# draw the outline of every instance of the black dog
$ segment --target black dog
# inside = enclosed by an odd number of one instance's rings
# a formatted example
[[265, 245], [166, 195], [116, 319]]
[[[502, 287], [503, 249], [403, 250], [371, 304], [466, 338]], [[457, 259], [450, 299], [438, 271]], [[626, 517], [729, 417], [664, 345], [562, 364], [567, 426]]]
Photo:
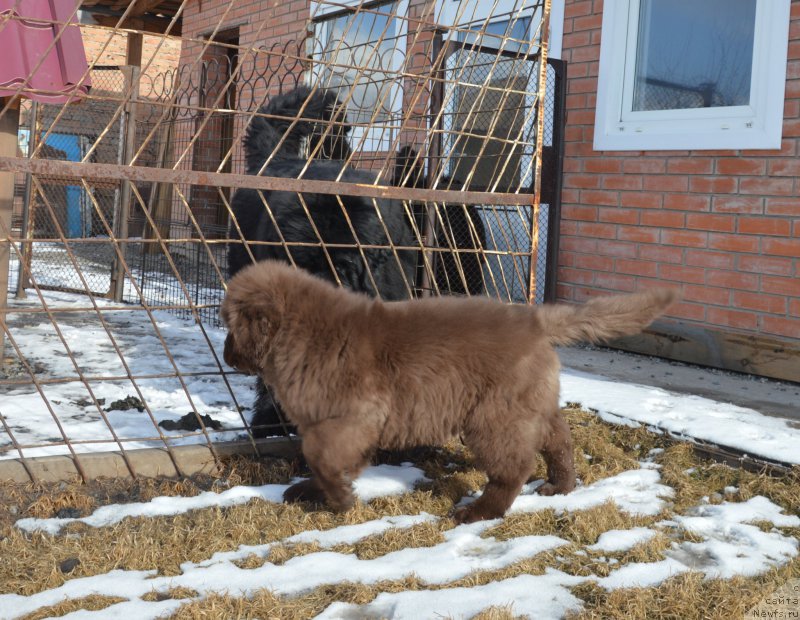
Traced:
[[[448, 204], [438, 206], [434, 222], [436, 246], [452, 250], [437, 253], [434, 265], [436, 287], [441, 295], [482, 295], [485, 290], [483, 271], [484, 255], [474, 251], [486, 249], [486, 233], [483, 221], [475, 205]], [[397, 152], [393, 181], [393, 185], [420, 188], [425, 187], [424, 171], [416, 151], [409, 146], [404, 146]], [[443, 177], [439, 184], [441, 189], [457, 190], [456, 183], [448, 177]], [[418, 214], [418, 224], [422, 229], [424, 217]], [[471, 250], [467, 252], [453, 252], [453, 250]]]
[[[231, 201], [236, 222], [230, 224], [228, 252], [228, 274], [230, 278], [254, 260], [276, 259], [291, 262], [317, 276], [335, 283], [337, 279], [348, 288], [387, 300], [401, 300], [409, 297], [417, 259], [417, 251], [397, 251], [397, 255], [390, 249], [363, 249], [363, 257], [356, 245], [388, 246], [390, 240], [396, 246], [414, 246], [412, 231], [401, 201], [303, 192], [300, 197], [296, 192], [238, 189]], [[352, 154], [346, 137], [350, 129], [335, 93], [325, 90], [300, 87], [285, 94], [274, 97], [258, 111], [265, 116], [253, 117], [243, 141], [248, 173], [274, 177], [297, 178], [364, 184], [374, 184], [376, 174], [346, 167], [344, 161]], [[259, 379], [252, 423], [255, 437], [293, 432], [267, 386]], [[305, 138], [309, 141], [310, 152], [322, 158], [307, 162], [300, 152]], [[308, 245], [299, 246], [292, 243], [319, 244], [320, 240], [327, 244], [346, 244], [347, 248], [329, 247], [326, 254], [320, 246]], [[249, 243], [251, 255], [242, 240], [271, 243]]]

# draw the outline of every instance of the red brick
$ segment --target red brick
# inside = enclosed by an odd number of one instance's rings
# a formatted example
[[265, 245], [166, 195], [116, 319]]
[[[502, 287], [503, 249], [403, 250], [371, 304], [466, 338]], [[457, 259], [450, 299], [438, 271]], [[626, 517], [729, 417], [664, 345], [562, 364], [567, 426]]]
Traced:
[[640, 220], [642, 225], [672, 228], [684, 228], [686, 215], [684, 213], [671, 211], [659, 210], [642, 211]]
[[769, 162], [769, 175], [778, 176], [788, 176], [796, 178], [800, 176], [800, 161], [793, 159], [774, 159]]
[[686, 223], [688, 228], [692, 230], [700, 230], [724, 232], [733, 232], [735, 229], [735, 219], [733, 216], [714, 214], [697, 214], [693, 213], [687, 215]]
[[722, 213], [745, 213], [754, 214], [763, 213], [764, 207], [764, 198], [753, 196], [714, 196], [712, 203], [712, 211]]
[[635, 290], [635, 277], [626, 275], [598, 272], [595, 277], [595, 285], [599, 287], [612, 291], [631, 292]]
[[619, 173], [622, 169], [622, 161], [624, 160], [604, 157], [595, 157], [584, 161], [584, 170], [588, 173]]
[[597, 223], [586, 223], [580, 222], [578, 228], [580, 235], [592, 237], [598, 239], [612, 239], [616, 237], [616, 228], [613, 224]]
[[756, 274], [745, 273], [734, 271], [712, 270], [708, 270], [706, 274], [706, 283], [712, 286], [724, 287], [724, 288], [754, 291], [758, 290], [759, 278]]
[[731, 294], [730, 290], [726, 288], [719, 288], [707, 286], [701, 286], [686, 284], [682, 289], [682, 296], [684, 300], [725, 306], [729, 305]]
[[592, 189], [600, 187], [600, 176], [589, 174], [565, 174], [563, 178], [564, 187], [567, 187], [583, 189], [587, 188]]
[[765, 239], [762, 241], [763, 253], [768, 255], [787, 256], [796, 258], [800, 258], [800, 239]]
[[666, 161], [661, 159], [642, 157], [626, 159], [623, 164], [623, 172], [633, 174], [663, 174], [666, 170]]
[[680, 175], [647, 175], [644, 178], [643, 190], [666, 192], [687, 192], [689, 185], [688, 177]]
[[761, 330], [765, 333], [792, 338], [800, 338], [800, 322], [795, 318], [787, 318], [768, 316], [761, 316]]
[[632, 242], [622, 241], [616, 241], [604, 239], [598, 242], [597, 251], [597, 255], [619, 258], [635, 258], [637, 253], [638, 244]]
[[594, 278], [594, 274], [593, 271], [574, 269], [566, 267], [558, 267], [558, 281], [562, 283], [575, 283], [588, 285], [592, 283]]
[[600, 29], [602, 22], [602, 14], [592, 14], [592, 15], [577, 17], [573, 19], [573, 30], [576, 31]]
[[580, 237], [564, 235], [562, 230], [562, 235], [559, 243], [561, 251], [562, 250], [585, 253], [596, 253], [597, 249], [597, 241], [594, 239], [588, 239]]
[[793, 259], [761, 256], [752, 256], [742, 255], [737, 258], [737, 265], [740, 270], [756, 273], [788, 276], [792, 274], [794, 270], [794, 264]]
[[776, 314], [786, 314], [787, 302], [786, 297], [766, 295], [762, 293], [754, 293], [742, 291], [734, 291], [733, 298], [733, 305], [738, 308]]
[[647, 245], [643, 244], [638, 246], [638, 256], [643, 259], [648, 260], [652, 260], [664, 263], [668, 263], [679, 264], [683, 263], [684, 257], [684, 250], [678, 247], [655, 245]]
[[659, 209], [662, 205], [663, 199], [663, 195], [659, 193], [635, 192], [620, 192], [619, 197], [619, 204], [624, 207], [633, 207], [649, 209]]
[[615, 264], [616, 273], [628, 274], [649, 277], [657, 277], [659, 265], [656, 262], [636, 260], [622, 259], [618, 259]]
[[781, 295], [800, 296], [800, 279], [796, 278], [787, 278], [775, 276], [765, 275], [761, 277], [761, 292], [769, 293]]
[[613, 271], [613, 267], [614, 263], [613, 258], [594, 255], [582, 254], [575, 254], [573, 267], [590, 270], [607, 271]]
[[713, 307], [707, 309], [706, 318], [707, 322], [718, 325], [748, 330], [755, 330], [758, 325], [758, 316], [754, 313]]
[[601, 190], [581, 190], [580, 197], [582, 203], [590, 205], [616, 206], [620, 203], [619, 194], [616, 192]]
[[720, 194], [730, 194], [736, 192], [737, 186], [737, 179], [733, 177], [713, 176], [690, 177], [689, 188], [691, 192], [699, 193]]
[[663, 208], [668, 209], [691, 211], [708, 211], [711, 203], [711, 197], [697, 194], [666, 194], [664, 197]]
[[698, 321], [702, 321], [705, 319], [706, 309], [705, 305], [693, 303], [683, 302], [671, 306], [669, 312], [669, 316], [680, 319]]
[[706, 247], [708, 240], [708, 233], [703, 232], [680, 230], [662, 230], [660, 236], [661, 242], [670, 245], [674, 245], [690, 247]]
[[763, 175], [766, 170], [766, 160], [762, 159], [726, 158], [722, 158], [717, 161], [717, 173], [729, 175]]
[[800, 214], [800, 197], [788, 197], [784, 198], [766, 198], [766, 213], [769, 215], [784, 215], [795, 216]]
[[641, 176], [635, 175], [608, 175], [603, 177], [602, 184], [602, 188], [609, 190], [641, 190], [643, 185], [643, 180]]
[[733, 252], [747, 252], [754, 253], [759, 251], [758, 237], [754, 237], [734, 234], [712, 233], [709, 237], [708, 248]]
[[682, 174], [693, 174], [697, 175], [710, 174], [713, 172], [713, 159], [709, 157], [692, 156], [681, 158], [671, 158], [667, 160], [667, 172], [673, 174], [677, 173]]
[[698, 266], [719, 269], [732, 269], [734, 265], [734, 255], [727, 252], [718, 252], [703, 250], [687, 249], [685, 259], [687, 265]]
[[622, 224], [639, 224], [639, 211], [632, 209], [625, 209], [613, 207], [601, 207], [598, 211], [599, 221], [604, 222], [608, 222]]
[[620, 240], [644, 243], [658, 243], [660, 234], [660, 230], [656, 228], [652, 228], [640, 226], [627, 226], [621, 225], [617, 227], [617, 239]]
[[706, 270], [699, 267], [690, 267], [678, 265], [666, 264], [659, 265], [659, 276], [661, 279], [688, 283], [699, 284], [705, 283], [706, 277]]
[[579, 205], [562, 205], [562, 218], [566, 220], [576, 220], [593, 222], [597, 221], [597, 215], [598, 211], [596, 207], [583, 206]]
[[767, 195], [793, 195], [793, 179], [789, 178], [776, 178], [763, 177], [759, 178], [744, 178], [739, 181], [739, 191], [743, 194], [755, 194], [760, 196]]
[[597, 86], [597, 79], [593, 77], [570, 79], [568, 81], [568, 92], [572, 94], [577, 93], [585, 93], [596, 92]]
[[581, 2], [572, 2], [567, 4], [564, 11], [564, 15], [566, 19], [578, 16], [585, 15], [592, 13], [592, 4], [591, 0], [585, 0]]
[[780, 236], [789, 236], [791, 233], [791, 225], [790, 221], [784, 219], [768, 218], [752, 218], [740, 217], [738, 220], [738, 232], [746, 234], [773, 235]]

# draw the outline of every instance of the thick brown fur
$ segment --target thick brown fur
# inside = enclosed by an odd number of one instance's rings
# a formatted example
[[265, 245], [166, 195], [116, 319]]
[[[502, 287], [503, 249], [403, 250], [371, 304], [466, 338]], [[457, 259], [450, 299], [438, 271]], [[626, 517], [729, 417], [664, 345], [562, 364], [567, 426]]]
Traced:
[[502, 517], [534, 470], [537, 451], [545, 457], [549, 475], [539, 494], [569, 493], [576, 485], [570, 431], [558, 408], [560, 362], [552, 345], [585, 340], [594, 342], [639, 332], [675, 300], [675, 292], [659, 288], [638, 294], [597, 298], [584, 305], [528, 306], [502, 303], [485, 298], [436, 298], [386, 303], [342, 289], [282, 263], [266, 261], [244, 269], [230, 281], [221, 314], [229, 329], [224, 352], [225, 362], [239, 370], [260, 375], [273, 389], [284, 411], [302, 436], [303, 451], [314, 477], [287, 489], [286, 500], [326, 500], [334, 510], [346, 510], [355, 503], [351, 485], [376, 448], [396, 449], [444, 443], [460, 435], [489, 479], [481, 498], [454, 513], [457, 521], [465, 522]]

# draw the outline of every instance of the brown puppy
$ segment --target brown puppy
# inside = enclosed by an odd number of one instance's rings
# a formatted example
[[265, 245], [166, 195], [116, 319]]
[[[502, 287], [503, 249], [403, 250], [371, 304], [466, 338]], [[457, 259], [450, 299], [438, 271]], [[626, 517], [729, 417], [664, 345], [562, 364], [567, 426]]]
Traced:
[[534, 469], [536, 452], [541, 452], [547, 463], [548, 481], [538, 489], [540, 494], [569, 493], [575, 486], [572, 443], [568, 426], [559, 413], [559, 361], [552, 345], [583, 341], [596, 342], [641, 331], [675, 299], [675, 292], [659, 288], [638, 294], [596, 298], [582, 306], [558, 305], [532, 306], [502, 303], [485, 298], [437, 298], [385, 303], [334, 286], [283, 263], [265, 261], [244, 269], [230, 281], [221, 314], [229, 329], [223, 357], [230, 366], [260, 376], [273, 390], [287, 415], [301, 433], [303, 452], [315, 477], [290, 487], [283, 496], [289, 501], [325, 499], [334, 510], [346, 510], [354, 504], [351, 481], [357, 477], [376, 448], [395, 449], [443, 443], [460, 435], [489, 479], [481, 498], [454, 513], [456, 521], [467, 522], [503, 516]]

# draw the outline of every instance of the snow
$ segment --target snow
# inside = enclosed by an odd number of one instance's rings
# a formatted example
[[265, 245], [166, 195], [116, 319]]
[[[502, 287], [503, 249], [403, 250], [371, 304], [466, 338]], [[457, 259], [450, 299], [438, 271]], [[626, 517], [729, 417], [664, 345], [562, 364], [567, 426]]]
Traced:
[[[289, 485], [269, 484], [255, 487], [238, 486], [219, 493], [208, 491], [192, 497], [158, 497], [148, 502], [141, 502], [103, 506], [87, 517], [79, 518], [51, 518], [43, 519], [31, 518], [21, 519], [16, 522], [17, 527], [29, 532], [40, 531], [56, 535], [66, 525], [73, 522], [81, 522], [93, 527], [103, 527], [115, 524], [128, 517], [145, 517], [170, 516], [208, 507], [218, 507], [222, 508], [245, 503], [254, 499], [281, 503], [284, 492]], [[397, 495], [411, 491], [417, 483], [427, 480], [422, 471], [407, 462], [399, 466], [381, 465], [367, 468], [355, 482], [355, 493], [365, 502], [380, 496]]]
[[[5, 387], [1, 411], [18, 443], [35, 447], [21, 449], [26, 457], [69, 453], [53, 416], [57, 417], [77, 452], [119, 450], [109, 425], [127, 449], [204, 442], [203, 433], [177, 438], [185, 432], [156, 429], [147, 411], [100, 411], [91, 398], [105, 399], [100, 409], [108, 409], [111, 402], [130, 396], [141, 396], [156, 421], [175, 420], [192, 411], [210, 416], [223, 424], [223, 431], [208, 431], [213, 441], [227, 441], [243, 437], [243, 419], [237, 407], [250, 405], [253, 398], [253, 379], [233, 372], [222, 360], [225, 331], [154, 310], [152, 321], [140, 306], [122, 309], [108, 300], [67, 293], [45, 292], [42, 299], [49, 309], [80, 309], [86, 312], [57, 313], [58, 333], [45, 313], [7, 315], [11, 334], [28, 364], [36, 368], [39, 379], [72, 379], [67, 382], [43, 383], [41, 395], [33, 385]], [[561, 403], [577, 402], [611, 423], [633, 425], [642, 424], [674, 434], [734, 448], [749, 454], [787, 463], [800, 463], [800, 430], [781, 418], [765, 416], [753, 410], [697, 396], [672, 393], [649, 386], [620, 383], [578, 371], [562, 370]], [[0, 431], [0, 458], [18, 457], [5, 428]], [[9, 300], [12, 308], [42, 308], [42, 302], [34, 292], [25, 300]], [[102, 322], [93, 304], [103, 311]]]
[[[489, 606], [509, 606], [513, 614], [556, 619], [582, 606], [570, 588], [590, 580], [607, 590], [656, 585], [677, 574], [696, 571], [711, 579], [764, 573], [798, 555], [798, 540], [780, 529], [800, 527], [800, 516], [787, 513], [764, 496], [736, 502], [736, 487], [729, 487], [682, 514], [670, 514], [674, 490], [662, 482], [658, 465], [649, 458], [634, 469], [578, 487], [566, 496], [543, 497], [536, 494], [537, 483], [527, 484], [509, 512], [526, 514], [551, 509], [561, 516], [612, 502], [629, 515], [662, 518], [651, 526], [603, 532], [594, 543], [573, 550], [579, 554], [606, 554], [613, 569], [607, 576], [572, 576], [550, 567], [543, 575], [522, 575], [474, 587], [456, 587], [454, 582], [479, 572], [499, 570], [571, 543], [554, 535], [528, 535], [499, 540], [487, 534], [500, 520], [455, 527], [444, 532], [441, 542], [430, 547], [401, 549], [369, 560], [332, 550], [337, 546], [441, 520], [430, 514], [397, 515], [323, 531], [305, 531], [281, 540], [224, 550], [200, 561], [183, 563], [179, 575], [159, 575], [156, 570], [115, 570], [104, 574], [68, 579], [63, 585], [26, 596], [10, 593], [0, 594], [0, 618], [16, 618], [62, 601], [98, 594], [126, 599], [100, 611], [77, 610], [64, 618], [136, 617], [155, 618], [172, 614], [184, 600], [147, 601], [145, 595], [181, 587], [196, 591], [198, 598], [226, 592], [248, 596], [265, 587], [280, 596], [295, 596], [320, 586], [352, 581], [366, 584], [416, 577], [421, 583], [442, 588], [381, 594], [366, 605], [335, 603], [321, 613], [320, 618], [371, 618], [470, 617]], [[152, 321], [139, 307], [119, 309], [108, 300], [93, 300], [104, 311], [102, 323], [86, 296], [47, 292], [44, 299], [51, 308], [82, 308], [87, 312], [57, 314], [60, 336], [45, 314], [9, 314], [10, 334], [40, 379], [74, 379], [66, 382], [43, 382], [41, 395], [32, 385], [4, 386], [0, 410], [18, 443], [34, 446], [22, 449], [26, 457], [67, 453], [62, 441], [50, 407], [72, 441], [105, 441], [73, 444], [77, 452], [118, 448], [104, 417], [128, 448], [206, 441], [203, 435], [179, 438], [164, 429], [159, 440], [147, 411], [101, 411], [86, 399], [91, 395], [106, 402], [141, 394], [156, 421], [178, 418], [191, 410], [210, 415], [224, 425], [223, 432], [208, 431], [215, 442], [241, 437], [242, 418], [237, 406], [252, 401], [252, 379], [230, 372], [220, 360], [225, 332], [155, 310]], [[640, 385], [620, 383], [573, 371], [562, 372], [562, 402], [578, 402], [614, 424], [646, 425], [661, 431], [737, 448], [750, 454], [788, 463], [800, 463], [800, 431], [782, 420], [729, 404]], [[194, 497], [159, 497], [147, 502], [105, 506], [80, 519], [20, 519], [18, 529], [58, 536], [65, 525], [76, 520], [93, 527], [110, 527], [128, 517], [149, 518], [252, 501], [280, 502], [286, 485], [263, 485], [203, 493]], [[407, 465], [369, 467], [354, 484], [361, 500], [408, 492], [425, 479], [419, 468]], [[621, 555], [658, 535], [667, 536], [672, 542], [658, 561], [624, 564]], [[275, 545], [292, 545], [315, 542], [321, 549], [274, 565], [268, 560]], [[6, 430], [0, 430], [0, 458], [17, 457]], [[236, 564], [253, 554], [265, 561], [260, 567], [243, 568]], [[34, 294], [28, 301], [11, 301], [14, 307], [42, 306]]]
[[370, 604], [362, 605], [335, 603], [317, 616], [317, 620], [350, 620], [393, 618], [471, 618], [477, 610], [492, 606], [508, 607], [514, 616], [523, 615], [532, 618], [559, 618], [569, 611], [580, 609], [580, 601], [567, 588], [582, 582], [583, 578], [571, 576], [558, 570], [548, 569], [546, 573], [538, 576], [524, 575], [470, 588], [463, 587], [435, 590], [410, 591], [398, 593], [381, 593]]
[[698, 396], [673, 393], [662, 389], [649, 386], [621, 383], [575, 370], [563, 370], [561, 376], [561, 403], [578, 402], [584, 408], [595, 410], [602, 419], [617, 424], [634, 422], [649, 425], [671, 433], [737, 449], [745, 453], [791, 464], [800, 464], [800, 429], [781, 418], [766, 416], [754, 410]]
[[[489, 606], [512, 606], [513, 613], [533, 617], [559, 618], [582, 605], [568, 588], [590, 579], [607, 589], [654, 586], [681, 572], [700, 571], [707, 577], [760, 574], [797, 556], [798, 542], [777, 528], [800, 526], [800, 517], [788, 514], [767, 498], [756, 496], [744, 502], [703, 503], [684, 514], [657, 523], [651, 528], [607, 531], [588, 550], [619, 554], [655, 536], [658, 530], [672, 536], [686, 531], [701, 542], [675, 541], [661, 561], [626, 564], [604, 577], [575, 577], [549, 567], [544, 575], [523, 575], [469, 588], [446, 585], [477, 572], [499, 570], [543, 552], [567, 545], [568, 541], [552, 535], [530, 535], [501, 540], [486, 535], [501, 519], [458, 526], [444, 532], [442, 542], [429, 547], [403, 549], [365, 561], [353, 555], [325, 550], [342, 543], [350, 544], [385, 532], [438, 521], [438, 517], [427, 514], [393, 516], [322, 531], [307, 531], [264, 545], [243, 545], [233, 551], [216, 553], [206, 561], [182, 563], [179, 576], [161, 576], [154, 570], [136, 571], [114, 570], [104, 574], [72, 579], [61, 586], [27, 596], [0, 594], [0, 618], [15, 618], [61, 601], [99, 594], [127, 599], [98, 612], [82, 610], [66, 616], [79, 618], [122, 617], [154, 618], [173, 612], [185, 600], [143, 601], [145, 594], [181, 587], [195, 590], [201, 598], [215, 592], [246, 596], [265, 588], [280, 596], [297, 596], [320, 586], [350, 581], [368, 584], [416, 576], [423, 584], [440, 585], [444, 589], [381, 594], [365, 606], [334, 603], [319, 618], [410, 618], [443, 616], [466, 619]], [[280, 501], [281, 484], [262, 487], [235, 487], [219, 494], [209, 493], [195, 498], [161, 497], [139, 504], [106, 506], [85, 519], [97, 527], [109, 527], [126, 516], [174, 514], [206, 506], [225, 506], [244, 498], [260, 497], [264, 501]], [[657, 467], [629, 471], [578, 489], [558, 508], [562, 512], [581, 511], [597, 504], [599, 490], [612, 502], [623, 496], [631, 514], [639, 514], [640, 506], [655, 499], [645, 482], [661, 489]], [[394, 468], [378, 467], [372, 476], [375, 496], [396, 493], [399, 485], [407, 489], [413, 467], [406, 465]], [[293, 557], [281, 565], [268, 562], [272, 546], [317, 542], [323, 550]], [[53, 520], [40, 520], [33, 529], [31, 519], [21, 519], [17, 527], [58, 533]], [[266, 560], [257, 568], [240, 568], [236, 563], [252, 554]], [[629, 492], [615, 497], [608, 489], [628, 485]], [[524, 510], [534, 512], [550, 507], [531, 503]], [[750, 522], [771, 523], [770, 531], [763, 531]], [[640, 501], [633, 501], [632, 494], [639, 492]]]
[[656, 531], [643, 527], [639, 527], [626, 530], [610, 530], [601, 534], [596, 544], [587, 547], [590, 551], [609, 552], [621, 552], [629, 550], [639, 544], [646, 542], [656, 535]]

